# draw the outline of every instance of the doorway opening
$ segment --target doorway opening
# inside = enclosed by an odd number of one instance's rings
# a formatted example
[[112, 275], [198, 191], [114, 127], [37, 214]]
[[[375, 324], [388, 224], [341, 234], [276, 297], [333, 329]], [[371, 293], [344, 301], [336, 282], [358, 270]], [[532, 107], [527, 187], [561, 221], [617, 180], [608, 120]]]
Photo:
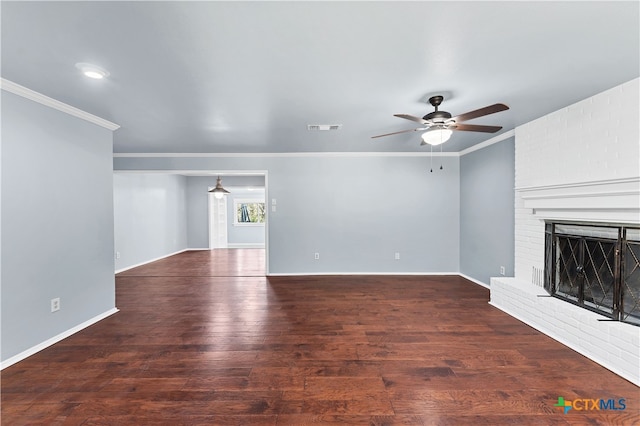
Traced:
[[[208, 245], [210, 250], [225, 249], [263, 249], [265, 257], [265, 262], [268, 266], [268, 233], [269, 213], [267, 193], [267, 172], [238, 172], [228, 171], [217, 174], [222, 180], [222, 186], [230, 192], [221, 198], [216, 198], [212, 193], [208, 193]], [[212, 181], [209, 190], [214, 187], [216, 182]]]

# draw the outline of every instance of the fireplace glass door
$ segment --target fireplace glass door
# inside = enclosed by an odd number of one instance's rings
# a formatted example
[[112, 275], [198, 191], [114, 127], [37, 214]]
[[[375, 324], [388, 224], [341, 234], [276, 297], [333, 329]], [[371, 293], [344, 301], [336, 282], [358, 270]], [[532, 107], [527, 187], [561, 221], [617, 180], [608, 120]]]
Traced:
[[605, 315], [610, 318], [640, 325], [640, 229], [624, 226], [611, 226], [559, 223], [547, 223], [545, 242], [545, 289], [553, 296]]

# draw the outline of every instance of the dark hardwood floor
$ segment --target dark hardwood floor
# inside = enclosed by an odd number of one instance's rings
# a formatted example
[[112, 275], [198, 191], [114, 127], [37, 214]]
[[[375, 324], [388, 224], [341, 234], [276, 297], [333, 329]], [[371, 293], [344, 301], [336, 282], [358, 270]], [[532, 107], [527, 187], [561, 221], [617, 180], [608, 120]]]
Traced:
[[[329, 425], [625, 425], [640, 424], [638, 387], [489, 305], [489, 290], [458, 277], [357, 276], [265, 278], [263, 250], [221, 250], [184, 253], [117, 275], [117, 306], [120, 312], [1, 372], [2, 425], [304, 425], [308, 424]], [[567, 400], [609, 398], [626, 400], [625, 411], [570, 411], [565, 415], [556, 404], [560, 395]]]

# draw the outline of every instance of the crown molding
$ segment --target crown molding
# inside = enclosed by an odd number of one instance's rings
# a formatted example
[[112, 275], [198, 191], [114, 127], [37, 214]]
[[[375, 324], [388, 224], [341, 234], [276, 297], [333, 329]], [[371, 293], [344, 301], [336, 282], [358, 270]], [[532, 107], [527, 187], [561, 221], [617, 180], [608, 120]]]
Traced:
[[178, 175], [190, 177], [212, 177], [220, 175], [227, 177], [244, 176], [268, 176], [268, 170], [244, 170], [240, 171], [236, 170], [224, 170], [198, 169], [194, 170], [184, 169], [177, 170], [137, 169], [133, 170], [121, 169], [113, 169], [114, 174], [153, 174], [174, 175]]
[[41, 104], [103, 127], [113, 131], [117, 130], [121, 126], [84, 111], [54, 99], [32, 90], [6, 79], [2, 78], [0, 80], [1, 84], [0, 85], [1, 89], [14, 94]]
[[321, 157], [431, 157], [459, 157], [461, 153], [455, 152], [444, 152], [440, 153], [420, 152], [285, 152], [281, 153], [114, 153], [113, 158], [266, 158]]
[[275, 153], [271, 152], [265, 153], [170, 153], [166, 152], [152, 153], [114, 153], [113, 158], [299, 158], [310, 157], [348, 157], [352, 158], [357, 157], [459, 157], [484, 148], [514, 136], [516, 131], [512, 129], [506, 132], [459, 152], [348, 152], [289, 152]]
[[460, 156], [462, 156], [487, 147], [494, 144], [502, 141], [511, 137], [515, 136], [515, 130], [513, 129], [508, 131], [487, 140], [483, 142], [479, 143], [459, 152]]

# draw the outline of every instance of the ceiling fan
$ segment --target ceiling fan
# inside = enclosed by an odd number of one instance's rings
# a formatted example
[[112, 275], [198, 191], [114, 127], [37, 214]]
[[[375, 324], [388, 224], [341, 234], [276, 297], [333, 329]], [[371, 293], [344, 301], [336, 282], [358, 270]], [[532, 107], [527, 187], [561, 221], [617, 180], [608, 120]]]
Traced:
[[453, 130], [494, 133], [502, 129], [502, 126], [494, 126], [471, 124], [463, 124], [463, 122], [509, 109], [509, 107], [500, 103], [488, 106], [453, 117], [449, 112], [443, 111], [439, 111], [438, 108], [444, 99], [440, 94], [429, 98], [429, 103], [436, 109], [421, 118], [406, 114], [394, 114], [394, 116], [420, 123], [423, 127], [374, 136], [371, 138], [376, 138], [409, 132], [428, 130], [423, 135], [421, 145], [438, 145], [448, 140], [451, 135]]

